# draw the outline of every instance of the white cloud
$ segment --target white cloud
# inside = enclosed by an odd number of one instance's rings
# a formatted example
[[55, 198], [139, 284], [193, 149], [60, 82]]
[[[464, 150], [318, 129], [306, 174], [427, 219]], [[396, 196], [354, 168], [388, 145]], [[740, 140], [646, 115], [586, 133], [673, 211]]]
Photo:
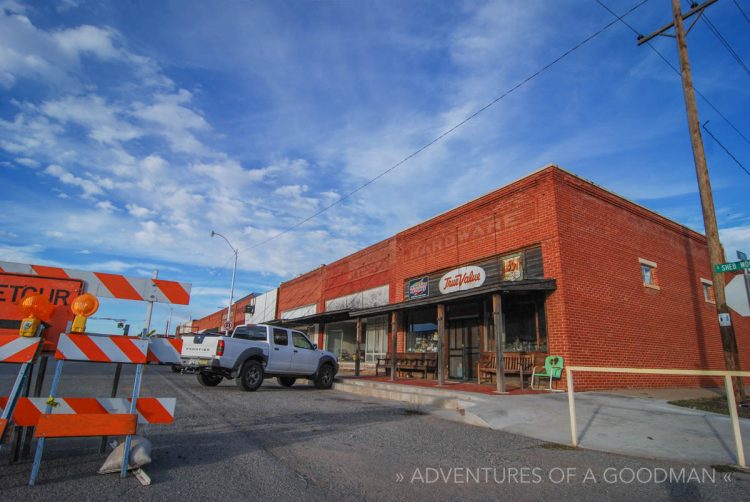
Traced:
[[135, 204], [126, 204], [126, 208], [129, 214], [137, 218], [144, 218], [148, 217], [154, 213], [152, 211], [144, 207], [139, 206]]
[[113, 144], [134, 139], [143, 135], [143, 131], [137, 127], [118, 117], [124, 112], [120, 107], [106, 102], [101, 96], [93, 95], [86, 96], [68, 96], [58, 100], [45, 102], [41, 106], [41, 112], [47, 116], [57, 120], [64, 124], [74, 123], [85, 128], [92, 139], [108, 144]]
[[85, 196], [90, 197], [94, 195], [98, 195], [103, 194], [103, 190], [93, 182], [90, 180], [75, 176], [59, 165], [51, 164], [44, 171], [45, 173], [55, 177], [65, 184], [80, 187], [83, 191]]
[[720, 239], [724, 247], [726, 256], [729, 261], [732, 261], [736, 255], [737, 250], [743, 251], [750, 254], [750, 226], [734, 226], [719, 231], [720, 235]]
[[119, 210], [116, 206], [115, 206], [109, 201], [99, 201], [95, 204], [97, 208], [98, 208], [105, 212], [111, 213]]
[[210, 129], [209, 125], [201, 115], [187, 106], [192, 98], [192, 94], [184, 89], [180, 89], [176, 93], [156, 95], [151, 103], [147, 104], [141, 103], [136, 103], [132, 114], [153, 127], [153, 132], [165, 136], [173, 151], [182, 153], [201, 154], [206, 154], [210, 151], [196, 138], [193, 132], [198, 131], [205, 131]]
[[34, 168], [39, 167], [40, 163], [37, 161], [33, 159], [25, 157], [21, 157], [23, 158], [17, 158], [14, 162], [18, 164], [25, 165], [23, 166]]
[[90, 54], [105, 59], [111, 59], [121, 57], [121, 52], [114, 47], [112, 41], [114, 33], [112, 30], [108, 30], [88, 25], [84, 25], [75, 28], [58, 31], [52, 34], [52, 38], [63, 51], [72, 57], [77, 57], [83, 54]]
[[45, 249], [41, 245], [35, 244], [30, 245], [19, 246], [5, 245], [0, 245], [0, 257], [2, 257], [2, 261], [5, 261], [21, 263], [27, 263], [36, 264], [41, 262], [39, 256]]

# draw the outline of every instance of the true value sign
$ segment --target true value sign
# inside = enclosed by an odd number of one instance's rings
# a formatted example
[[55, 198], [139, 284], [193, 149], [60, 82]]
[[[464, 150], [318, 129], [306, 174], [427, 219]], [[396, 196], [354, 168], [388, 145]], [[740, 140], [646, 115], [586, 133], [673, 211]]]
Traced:
[[478, 287], [484, 284], [486, 277], [486, 273], [484, 269], [478, 266], [464, 266], [446, 273], [441, 277], [439, 285], [439, 291], [443, 294], [466, 290]]
[[714, 267], [715, 271], [719, 273], [726, 272], [731, 272], [738, 271], [746, 269], [750, 269], [750, 260], [743, 260], [741, 261], [724, 263], [715, 265]]

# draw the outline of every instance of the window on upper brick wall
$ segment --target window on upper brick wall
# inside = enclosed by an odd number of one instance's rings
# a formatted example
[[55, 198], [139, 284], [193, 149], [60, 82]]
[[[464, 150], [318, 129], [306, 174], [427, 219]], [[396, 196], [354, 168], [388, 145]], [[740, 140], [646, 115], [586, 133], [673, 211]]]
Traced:
[[640, 269], [641, 267], [642, 282], [644, 286], [652, 288], [659, 289], [656, 270], [657, 268], [656, 263], [639, 257]]
[[701, 278], [703, 293], [705, 301], [711, 303], [715, 303], [714, 289], [712, 281], [705, 279]]

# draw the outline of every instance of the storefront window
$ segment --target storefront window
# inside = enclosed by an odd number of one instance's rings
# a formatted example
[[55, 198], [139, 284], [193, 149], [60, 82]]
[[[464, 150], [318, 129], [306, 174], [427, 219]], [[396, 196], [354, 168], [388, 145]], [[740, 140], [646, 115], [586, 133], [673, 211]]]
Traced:
[[[504, 351], [509, 352], [547, 352], [547, 338], [546, 319], [543, 299], [516, 298], [510, 297], [504, 300], [503, 309], [503, 320], [505, 327], [506, 341]], [[494, 331], [491, 316], [488, 320], [487, 333], [488, 337], [485, 346], [489, 351], [494, 351]]]
[[346, 322], [332, 323], [326, 325], [325, 348], [329, 351], [333, 353], [338, 357], [340, 361], [354, 361], [356, 350], [356, 322], [351, 321]]
[[438, 348], [437, 321], [437, 315], [435, 307], [412, 311], [408, 313], [408, 330], [406, 340], [406, 352], [437, 352]]

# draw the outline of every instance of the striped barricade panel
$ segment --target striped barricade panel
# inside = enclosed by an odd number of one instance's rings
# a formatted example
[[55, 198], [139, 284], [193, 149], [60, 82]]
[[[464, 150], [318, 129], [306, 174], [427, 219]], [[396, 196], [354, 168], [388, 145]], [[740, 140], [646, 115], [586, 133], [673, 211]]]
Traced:
[[111, 336], [76, 334], [62, 334], [59, 339], [55, 356], [58, 359], [77, 361], [138, 364], [143, 364], [147, 362], [148, 340], [135, 337], [117, 335]]
[[[55, 398], [56, 405], [52, 410], [52, 415], [60, 415], [129, 414], [131, 399], [127, 398], [83, 398]], [[137, 424], [173, 424], [176, 401], [176, 398], [157, 398], [146, 397], [137, 399]], [[38, 398], [20, 398], [14, 411], [12, 421], [18, 426], [36, 426], [41, 416], [45, 414], [48, 398], [40, 397]], [[8, 397], [0, 397], [0, 409], [4, 409], [7, 404]]]
[[180, 364], [180, 355], [182, 347], [182, 339], [172, 338], [154, 337], [149, 339], [148, 363], [169, 364]]
[[122, 275], [86, 271], [74, 269], [10, 262], [0, 261], [0, 272], [21, 274], [38, 275], [61, 279], [79, 279], [85, 281], [87, 285], [87, 292], [99, 297], [104, 297], [185, 305], [189, 304], [191, 284], [159, 279], [126, 277]]
[[108, 436], [131, 435], [135, 434], [137, 425], [137, 415], [133, 414], [79, 414], [73, 415], [51, 414], [42, 414], [36, 426], [34, 436], [38, 438]]
[[37, 337], [23, 337], [16, 335], [0, 335], [0, 362], [9, 363], [28, 363], [33, 361], [39, 347], [41, 339]]

